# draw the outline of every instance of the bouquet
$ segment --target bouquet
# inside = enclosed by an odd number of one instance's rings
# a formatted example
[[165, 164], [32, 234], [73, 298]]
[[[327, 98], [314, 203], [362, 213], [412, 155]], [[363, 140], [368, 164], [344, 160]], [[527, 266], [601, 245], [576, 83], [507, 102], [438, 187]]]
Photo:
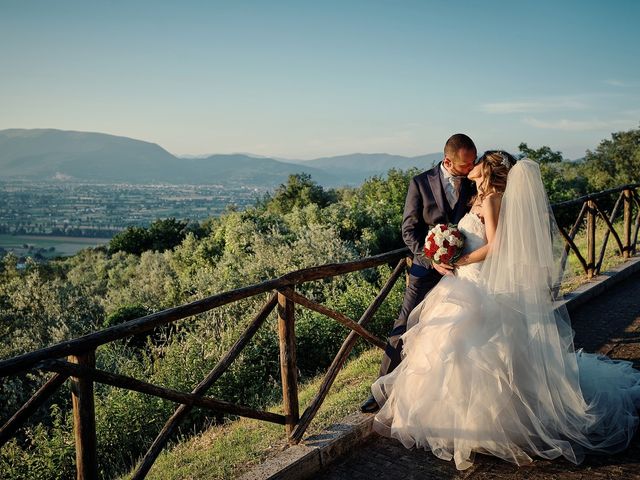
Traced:
[[462, 254], [464, 243], [464, 236], [455, 225], [449, 224], [439, 224], [430, 229], [426, 237], [423, 249], [425, 256], [435, 263], [453, 264]]

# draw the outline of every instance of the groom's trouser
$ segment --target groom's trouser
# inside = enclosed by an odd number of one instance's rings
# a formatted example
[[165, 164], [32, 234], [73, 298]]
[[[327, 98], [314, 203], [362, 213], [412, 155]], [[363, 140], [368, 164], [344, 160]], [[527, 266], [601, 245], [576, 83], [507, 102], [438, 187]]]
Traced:
[[407, 331], [407, 321], [410, 313], [424, 298], [428, 292], [439, 282], [442, 277], [438, 272], [430, 268], [424, 276], [417, 276], [409, 273], [402, 306], [400, 312], [388, 337], [379, 372], [379, 376], [385, 375], [394, 370], [401, 361], [402, 343], [401, 336]]

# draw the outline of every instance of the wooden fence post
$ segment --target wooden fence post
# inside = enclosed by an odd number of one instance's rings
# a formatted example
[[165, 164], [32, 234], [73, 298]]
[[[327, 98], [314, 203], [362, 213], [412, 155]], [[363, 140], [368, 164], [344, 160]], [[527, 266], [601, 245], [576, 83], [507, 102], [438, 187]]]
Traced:
[[624, 215], [623, 220], [624, 224], [623, 231], [623, 258], [629, 258], [632, 250], [631, 246], [632, 214], [632, 192], [630, 189], [626, 189], [623, 191], [624, 199]]
[[593, 200], [587, 200], [587, 257], [586, 261], [587, 265], [587, 274], [588, 278], [592, 278], [596, 274], [595, 269], [595, 251], [596, 215], [596, 208]]
[[[87, 378], [71, 377], [74, 432], [76, 452], [76, 458], [77, 480], [93, 480], [98, 478], [96, 446], [96, 432], [93, 381]], [[72, 355], [68, 357], [69, 362], [92, 368], [95, 368], [95, 350], [78, 355]]]
[[284, 414], [286, 418], [286, 430], [290, 443], [292, 442], [291, 435], [295, 427], [299, 420], [299, 412], [297, 378], [297, 365], [296, 356], [295, 333], [294, 303], [279, 291], [278, 296], [278, 319], [281, 375], [282, 381]]

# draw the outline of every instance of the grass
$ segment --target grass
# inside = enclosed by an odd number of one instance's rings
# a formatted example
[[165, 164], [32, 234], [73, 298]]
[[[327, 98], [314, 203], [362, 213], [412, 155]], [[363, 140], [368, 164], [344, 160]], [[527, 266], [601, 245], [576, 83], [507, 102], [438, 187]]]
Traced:
[[[243, 472], [287, 447], [284, 426], [243, 418], [220, 426], [213, 426], [200, 435], [188, 439], [163, 452], [154, 464], [147, 478], [157, 480], [198, 479], [206, 480], [236, 478]], [[307, 435], [317, 433], [340, 420], [354, 411], [354, 407], [367, 397], [371, 383], [376, 379], [381, 355], [377, 349], [370, 349], [348, 362], [338, 375], [330, 391], [308, 430]], [[308, 405], [320, 386], [322, 375], [300, 387], [299, 394], [301, 412]], [[268, 409], [272, 411], [282, 412], [281, 404]]]
[[[564, 294], [574, 290], [581, 285], [589, 281], [587, 276], [575, 253], [571, 250], [568, 258], [561, 291]], [[614, 237], [610, 233], [600, 272], [604, 272], [624, 262], [625, 261], [618, 251], [617, 243]], [[598, 260], [602, 244], [607, 227], [599, 218], [596, 224], [596, 263]], [[587, 241], [586, 228], [579, 231], [574, 240], [575, 243], [585, 260], [587, 256]], [[617, 233], [621, 236], [623, 231], [622, 221], [617, 221], [613, 226]]]

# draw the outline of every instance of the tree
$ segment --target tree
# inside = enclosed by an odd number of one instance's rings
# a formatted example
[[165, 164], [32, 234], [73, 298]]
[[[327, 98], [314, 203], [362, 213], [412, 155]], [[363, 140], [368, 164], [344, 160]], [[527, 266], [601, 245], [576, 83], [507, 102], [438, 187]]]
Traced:
[[166, 219], [160, 219], [156, 220], [149, 226], [148, 231], [151, 243], [151, 249], [159, 251], [163, 251], [171, 249], [180, 244], [184, 239], [187, 233], [187, 229], [188, 221], [179, 221], [174, 218], [168, 218]]
[[286, 184], [281, 184], [276, 190], [273, 197], [266, 202], [268, 209], [281, 214], [289, 212], [295, 208], [303, 208], [308, 205], [313, 204], [317, 204], [321, 209], [336, 201], [336, 195], [333, 190], [325, 191], [322, 186], [313, 181], [310, 175], [305, 173], [289, 175], [288, 179]]
[[328, 224], [335, 226], [340, 233], [341, 239], [354, 244], [362, 255], [379, 253], [404, 246], [401, 235], [401, 224], [406, 194], [411, 178], [419, 173], [418, 169], [403, 170], [390, 169], [386, 176], [375, 176], [366, 180], [360, 188], [340, 190], [340, 201], [325, 209]]
[[522, 142], [519, 146], [520, 153], [519, 158], [528, 158], [539, 163], [542, 179], [551, 202], [553, 203], [578, 197], [585, 194], [587, 189], [587, 181], [582, 170], [582, 164], [579, 162], [568, 161], [564, 159], [560, 151], [553, 151], [549, 146], [543, 146], [537, 149], [530, 148], [526, 143]]
[[189, 232], [192, 231], [197, 236], [203, 233], [197, 223], [190, 226], [188, 221], [180, 221], [173, 218], [159, 219], [152, 222], [148, 229], [136, 226], [131, 226], [114, 236], [109, 243], [109, 253], [113, 253], [121, 251], [138, 255], [148, 250], [160, 251], [162, 252], [173, 248], [181, 243]]
[[611, 138], [601, 141], [594, 151], [588, 150], [585, 159], [585, 170], [588, 176], [592, 190], [596, 191], [617, 186], [623, 184], [640, 182], [640, 128], [632, 130], [612, 133]]
[[119, 251], [139, 255], [143, 252], [151, 248], [152, 242], [148, 232], [145, 228], [136, 226], [130, 226], [125, 229], [114, 236], [109, 243], [109, 253], [113, 254]]
[[541, 164], [554, 163], [558, 163], [564, 161], [561, 151], [552, 151], [550, 147], [546, 146], [543, 146], [538, 149], [533, 149], [528, 147], [527, 143], [522, 142], [519, 146], [520, 158], [526, 157]]

